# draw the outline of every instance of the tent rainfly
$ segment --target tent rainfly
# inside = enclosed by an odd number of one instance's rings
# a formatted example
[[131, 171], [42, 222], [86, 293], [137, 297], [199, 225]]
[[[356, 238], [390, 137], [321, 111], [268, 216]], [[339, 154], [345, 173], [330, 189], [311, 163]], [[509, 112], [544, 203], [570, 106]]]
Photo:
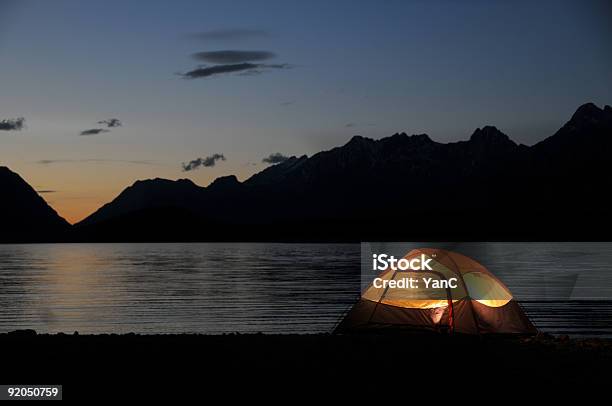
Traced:
[[[389, 268], [380, 274], [377, 283], [372, 283], [364, 290], [360, 299], [336, 328], [334, 333], [346, 333], [392, 329], [423, 330], [472, 334], [502, 333], [509, 334], [535, 334], [537, 330], [527, 317], [506, 286], [482, 265], [472, 259], [460, 254], [440, 249], [425, 249], [413, 249], [403, 258], [410, 259], [424, 255], [429, 261], [432, 270], [418, 271], [405, 271]], [[421, 283], [416, 289], [398, 288], [390, 288], [390, 284], [383, 281], [398, 281], [404, 278], [412, 278], [447, 281], [454, 277], [457, 282], [456, 288], [433, 291]]]

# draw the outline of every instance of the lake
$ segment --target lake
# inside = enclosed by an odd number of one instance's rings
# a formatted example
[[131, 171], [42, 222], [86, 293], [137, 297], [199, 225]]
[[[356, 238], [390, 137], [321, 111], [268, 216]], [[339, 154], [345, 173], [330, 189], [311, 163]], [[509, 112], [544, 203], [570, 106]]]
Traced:
[[[68, 244], [0, 245], [0, 332], [29, 328], [38, 332], [135, 333], [310, 333], [330, 331], [359, 296], [361, 281], [360, 270], [361, 248], [358, 244], [207, 243], [145, 244], [121, 244]], [[443, 244], [411, 243], [405, 247], [438, 246], [466, 254], [479, 261], [506, 283], [537, 327], [544, 331], [581, 336], [612, 336], [612, 256], [612, 243], [449, 243]]]

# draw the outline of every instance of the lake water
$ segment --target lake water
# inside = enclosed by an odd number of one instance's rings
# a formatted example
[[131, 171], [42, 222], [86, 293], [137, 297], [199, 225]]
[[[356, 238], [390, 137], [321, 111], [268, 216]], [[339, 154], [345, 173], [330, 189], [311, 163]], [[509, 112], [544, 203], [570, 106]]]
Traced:
[[[178, 244], [72, 244], [0, 245], [0, 332], [29, 328], [39, 332], [122, 333], [226, 333], [230, 332], [301, 333], [329, 332], [360, 295], [360, 244], [198, 243]], [[582, 336], [612, 336], [612, 257], [612, 243], [471, 243], [440, 245], [477, 259], [505, 282], [536, 325], [544, 331]], [[415, 247], [438, 245], [414, 243]]]

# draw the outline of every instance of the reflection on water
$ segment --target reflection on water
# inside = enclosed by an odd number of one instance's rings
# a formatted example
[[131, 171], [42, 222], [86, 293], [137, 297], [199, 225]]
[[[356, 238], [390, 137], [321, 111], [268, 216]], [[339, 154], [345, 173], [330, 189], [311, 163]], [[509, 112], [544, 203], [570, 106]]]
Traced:
[[[29, 328], [42, 332], [121, 333], [132, 332], [149, 333], [300, 332], [328, 332], [358, 296], [360, 288], [360, 246], [355, 244], [251, 244], [195, 243], [191, 244], [92, 244], [0, 245], [0, 332]], [[578, 335], [612, 335], [612, 294], [612, 243], [471, 243], [439, 245], [477, 259], [505, 282], [539, 328], [553, 332], [566, 332]]]
[[358, 273], [350, 270], [357, 264], [359, 246], [349, 245], [221, 244], [64, 244], [60, 245], [22, 245], [0, 246], [0, 332], [22, 328], [32, 328], [40, 332], [63, 332], [104, 333], [113, 332], [172, 333], [191, 332], [210, 333], [233, 332], [259, 332], [327, 331], [333, 326], [341, 310], [353, 301], [358, 290]]

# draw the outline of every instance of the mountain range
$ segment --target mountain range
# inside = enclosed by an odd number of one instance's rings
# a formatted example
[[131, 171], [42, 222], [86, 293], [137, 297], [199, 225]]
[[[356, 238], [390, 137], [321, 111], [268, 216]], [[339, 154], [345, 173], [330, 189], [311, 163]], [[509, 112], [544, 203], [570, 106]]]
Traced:
[[402, 132], [377, 140], [355, 136], [345, 145], [310, 156], [293, 157], [266, 169], [241, 182], [234, 176], [220, 177], [204, 188], [186, 179], [176, 180], [156, 179], [137, 181], [81, 222], [69, 227], [19, 176], [0, 167], [0, 189], [9, 191], [9, 204], [1, 206], [0, 219], [8, 218], [11, 225], [0, 232], [0, 241], [11, 240], [13, 235], [36, 240], [52, 235], [61, 240], [82, 241], [229, 241], [290, 240], [349, 241], [372, 240], [504, 240], [561, 239], [584, 240], [609, 239], [612, 201], [609, 163], [612, 150], [612, 107], [601, 108], [589, 103], [580, 106], [567, 123], [551, 136], [532, 146], [519, 145], [492, 125], [476, 129], [467, 142], [437, 143], [424, 134], [410, 136]]

